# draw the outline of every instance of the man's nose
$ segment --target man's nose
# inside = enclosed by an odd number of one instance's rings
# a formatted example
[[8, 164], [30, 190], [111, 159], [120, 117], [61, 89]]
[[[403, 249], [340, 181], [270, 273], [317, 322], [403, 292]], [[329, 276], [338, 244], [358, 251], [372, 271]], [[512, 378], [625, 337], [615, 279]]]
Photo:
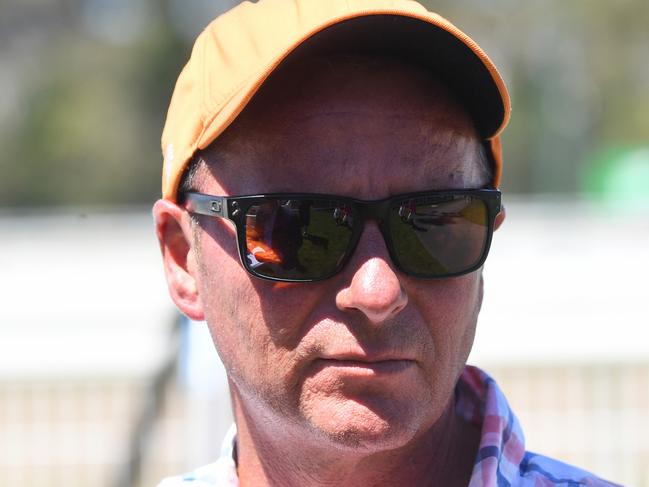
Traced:
[[385, 321], [395, 316], [407, 305], [408, 297], [401, 285], [399, 278], [386, 259], [374, 256], [366, 260], [355, 270], [350, 284], [339, 291], [336, 297], [336, 305], [341, 311], [357, 310], [363, 313], [370, 322], [377, 324]]

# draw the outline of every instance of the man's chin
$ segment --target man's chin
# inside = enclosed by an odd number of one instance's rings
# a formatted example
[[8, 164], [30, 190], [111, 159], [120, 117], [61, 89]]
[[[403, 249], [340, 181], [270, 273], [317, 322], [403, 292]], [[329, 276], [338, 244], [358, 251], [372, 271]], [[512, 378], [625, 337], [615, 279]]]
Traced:
[[399, 448], [410, 442], [424, 426], [422, 419], [416, 412], [400, 403], [383, 397], [367, 397], [365, 398], [326, 398], [316, 403], [304, 405], [303, 411], [312, 428], [316, 430], [321, 439], [326, 438], [330, 444], [334, 444], [338, 448], [348, 449], [352, 451], [366, 453], [385, 451]]

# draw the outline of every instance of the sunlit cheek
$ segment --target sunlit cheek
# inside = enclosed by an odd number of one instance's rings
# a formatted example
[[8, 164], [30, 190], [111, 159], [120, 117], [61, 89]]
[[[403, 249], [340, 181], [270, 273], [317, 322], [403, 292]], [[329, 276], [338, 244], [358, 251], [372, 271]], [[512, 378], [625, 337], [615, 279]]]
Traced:
[[226, 369], [239, 388], [247, 390], [251, 395], [270, 396], [286, 388], [291, 362], [291, 352], [283, 344], [287, 339], [283, 328], [271, 325], [268, 306], [250, 278], [237, 262], [233, 264], [221, 261], [222, 265], [218, 267], [206, 267], [202, 286], [202, 290], [207, 309], [206, 316], [213, 340]]
[[418, 306], [428, 327], [435, 349], [435, 354], [432, 375], [437, 376], [443, 372], [449, 378], [453, 378], [466, 359], [472, 346], [481, 294], [480, 276], [475, 273], [457, 278], [429, 283], [427, 286], [419, 286], [416, 292], [411, 292], [410, 296], [412, 305]]
[[257, 333], [252, 329], [257, 309], [254, 302], [254, 291], [238, 261], [212, 239], [204, 237], [199, 258], [200, 277], [199, 291], [212, 337], [219, 353], [225, 364], [240, 367], [236, 362], [253, 352]]

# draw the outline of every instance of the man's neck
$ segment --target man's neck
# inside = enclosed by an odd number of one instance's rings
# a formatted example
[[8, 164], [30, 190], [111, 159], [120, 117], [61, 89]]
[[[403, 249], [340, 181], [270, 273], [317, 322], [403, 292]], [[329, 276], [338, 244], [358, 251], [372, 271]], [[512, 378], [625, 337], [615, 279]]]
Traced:
[[376, 453], [355, 452], [345, 448], [323, 448], [317, 438], [311, 442], [306, 438], [307, 434], [297, 435], [288, 428], [283, 428], [281, 432], [267, 427], [269, 423], [256, 421], [240, 407], [240, 403], [234, 400], [237, 429], [237, 470], [241, 487], [280, 486], [313, 486], [334, 485], [338, 486], [429, 485], [456, 487], [468, 485], [479, 443], [480, 433], [477, 427], [466, 422], [456, 416], [452, 402], [444, 414], [430, 429], [400, 448]]

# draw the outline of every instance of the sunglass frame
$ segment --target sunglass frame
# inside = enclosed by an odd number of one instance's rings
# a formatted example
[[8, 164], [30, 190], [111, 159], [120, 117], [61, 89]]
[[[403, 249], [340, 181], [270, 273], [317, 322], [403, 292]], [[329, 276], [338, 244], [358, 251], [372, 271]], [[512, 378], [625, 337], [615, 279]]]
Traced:
[[[328, 279], [341, 272], [353, 254], [358, 244], [367, 220], [375, 220], [379, 228], [394, 266], [401, 272], [410, 276], [423, 279], [444, 279], [464, 275], [475, 271], [484, 264], [490, 249], [496, 216], [501, 210], [501, 192], [496, 189], [468, 189], [464, 190], [442, 190], [424, 191], [401, 194], [378, 200], [363, 200], [337, 195], [314, 193], [273, 193], [239, 196], [219, 196], [187, 191], [184, 196], [184, 206], [192, 214], [228, 219], [234, 223], [236, 230], [237, 247], [241, 264], [248, 273], [260, 279], [279, 282], [316, 282]], [[302, 279], [273, 277], [257, 273], [247, 262], [246, 233], [246, 214], [250, 206], [271, 199], [299, 199], [335, 200], [348, 204], [353, 208], [355, 219], [349, 244], [338, 266], [331, 272], [321, 277]], [[394, 201], [423, 198], [446, 200], [450, 197], [461, 197], [470, 196], [483, 201], [487, 209], [487, 235], [480, 259], [471, 267], [458, 272], [433, 276], [414, 273], [403, 269], [395, 252], [386, 217]]]

